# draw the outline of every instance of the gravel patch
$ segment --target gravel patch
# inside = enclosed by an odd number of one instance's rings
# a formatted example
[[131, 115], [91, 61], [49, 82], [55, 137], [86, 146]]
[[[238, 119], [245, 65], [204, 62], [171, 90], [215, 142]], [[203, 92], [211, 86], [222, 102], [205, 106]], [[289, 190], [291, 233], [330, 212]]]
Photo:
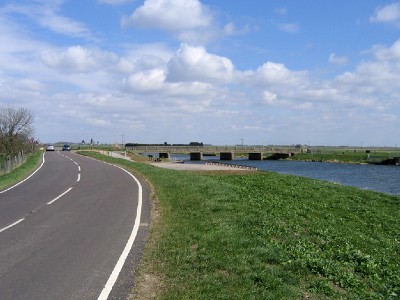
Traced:
[[195, 171], [202, 170], [200, 171], [221, 170], [233, 170], [242, 171], [247, 169], [242, 169], [235, 167], [226, 166], [218, 165], [194, 164], [176, 163], [170, 162], [158, 162], [156, 163], [150, 163], [154, 166], [170, 169], [191, 171], [191, 170]]

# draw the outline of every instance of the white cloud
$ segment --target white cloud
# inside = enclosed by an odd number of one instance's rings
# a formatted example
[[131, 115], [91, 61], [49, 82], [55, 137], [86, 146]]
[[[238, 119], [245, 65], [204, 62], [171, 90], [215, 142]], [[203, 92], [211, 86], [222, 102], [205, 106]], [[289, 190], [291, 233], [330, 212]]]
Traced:
[[248, 79], [253, 82], [259, 85], [266, 86], [272, 86], [286, 88], [290, 86], [302, 86], [307, 80], [307, 72], [301, 71], [292, 71], [288, 69], [285, 65], [271, 62], [267, 62], [257, 69], [256, 72], [248, 73], [251, 75]]
[[144, 4], [133, 12], [131, 16], [123, 19], [122, 26], [136, 26], [146, 28], [156, 28], [171, 31], [180, 31], [204, 28], [210, 26], [212, 21], [212, 16], [209, 10], [197, 0], [145, 0]]
[[282, 31], [289, 33], [298, 33], [300, 30], [300, 25], [297, 23], [280, 23], [282, 24], [278, 24], [278, 28]]
[[399, 61], [400, 59], [400, 40], [399, 38], [392, 46], [388, 48], [384, 46], [375, 46], [372, 51], [377, 59], [380, 60], [386, 61], [390, 60], [395, 61]]
[[399, 24], [400, 20], [400, 2], [396, 2], [389, 5], [384, 6], [377, 9], [376, 9], [375, 13], [370, 19], [371, 22], [386, 23], [394, 23]]
[[24, 15], [30, 18], [39, 25], [52, 31], [61, 34], [73, 37], [91, 38], [91, 33], [85, 24], [74, 20], [59, 14], [60, 8], [64, 1], [35, 1], [25, 5], [8, 5], [2, 9], [5, 14], [19, 14]]
[[98, 0], [98, 2], [103, 3], [114, 5], [117, 5], [124, 4], [136, 1], [137, 0]]
[[84, 48], [80, 46], [73, 46], [60, 53], [57, 53], [53, 51], [45, 51], [41, 53], [41, 57], [43, 62], [49, 67], [58, 69], [62, 72], [71, 73], [77, 72], [78, 73], [83, 73], [95, 71], [100, 68], [106, 68], [117, 61], [117, 56], [111, 53], [104, 52], [94, 49], [90, 49]]
[[267, 104], [271, 105], [276, 103], [277, 99], [277, 95], [274, 93], [268, 91], [264, 91], [263, 96], [264, 103]]
[[155, 69], [148, 71], [138, 72], [129, 76], [128, 78], [123, 80], [123, 88], [129, 91], [150, 92], [159, 91], [163, 89], [166, 76], [165, 75], [165, 71], [161, 69]]
[[203, 4], [198, 0], [145, 0], [144, 4], [135, 10], [130, 16], [122, 18], [121, 23], [123, 28], [133, 27], [164, 30], [169, 32], [176, 38], [182, 42], [199, 45], [204, 45], [210, 41], [215, 40], [223, 36], [240, 35], [250, 32], [250, 26], [245, 25], [238, 29], [233, 22], [229, 22], [221, 27], [217, 25], [214, 18], [216, 14], [209, 7]]
[[338, 56], [334, 53], [331, 53], [328, 59], [329, 63], [341, 65], [346, 64], [348, 62], [348, 58], [345, 56]]
[[232, 80], [234, 69], [232, 62], [227, 58], [208, 53], [204, 47], [193, 47], [183, 43], [180, 48], [168, 64], [168, 73], [167, 80], [172, 82], [183, 81], [195, 81], [215, 83], [219, 82], [220, 83], [228, 82]]
[[38, 81], [31, 79], [22, 79], [17, 82], [16, 85], [20, 88], [27, 90], [27, 91], [40, 92], [44, 91], [46, 87], [44, 84]]

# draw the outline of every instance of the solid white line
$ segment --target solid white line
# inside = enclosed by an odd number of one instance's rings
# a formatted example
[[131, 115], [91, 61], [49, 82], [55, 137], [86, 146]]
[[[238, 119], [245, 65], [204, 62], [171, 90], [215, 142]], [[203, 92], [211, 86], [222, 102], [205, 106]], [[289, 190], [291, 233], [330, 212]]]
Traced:
[[0, 233], [20, 223], [26, 219], [23, 218], [13, 223], [8, 226], [1, 229], [0, 228]]
[[42, 158], [42, 162], [40, 166], [30, 175], [25, 179], [10, 187], [9, 188], [2, 191], [0, 191], [0, 195], [1, 194], [10, 190], [21, 184], [26, 181], [31, 177], [37, 172], [39, 171], [44, 164], [45, 162], [45, 157], [44, 159], [45, 153], [44, 151]]
[[136, 217], [133, 229], [126, 245], [120, 257], [109, 278], [106, 284], [98, 298], [98, 300], [107, 300], [110, 293], [114, 285], [125, 262], [128, 255], [132, 248], [135, 239], [138, 232], [140, 223], [142, 206], [142, 187], [138, 179], [126, 170], [118, 166], [114, 165], [115, 167], [119, 168], [130, 175], [136, 182], [138, 186], [138, 204], [137, 208]]
[[72, 190], [72, 187], [71, 187], [63, 193], [58, 196], [46, 204], [49, 205], [60, 199], [60, 198], [66, 194], [71, 190]]

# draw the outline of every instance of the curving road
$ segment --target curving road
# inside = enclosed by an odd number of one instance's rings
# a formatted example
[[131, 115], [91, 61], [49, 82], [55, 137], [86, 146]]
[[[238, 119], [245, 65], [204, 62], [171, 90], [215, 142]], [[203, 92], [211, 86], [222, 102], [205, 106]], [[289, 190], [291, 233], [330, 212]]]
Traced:
[[148, 229], [149, 215], [149, 195], [145, 185], [132, 175], [120, 168], [69, 152], [56, 152], [44, 153], [44, 163], [29, 179], [8, 190], [0, 191], [0, 300], [15, 299], [21, 300], [48, 299], [123, 299], [127, 297], [134, 279], [134, 269], [140, 258]]

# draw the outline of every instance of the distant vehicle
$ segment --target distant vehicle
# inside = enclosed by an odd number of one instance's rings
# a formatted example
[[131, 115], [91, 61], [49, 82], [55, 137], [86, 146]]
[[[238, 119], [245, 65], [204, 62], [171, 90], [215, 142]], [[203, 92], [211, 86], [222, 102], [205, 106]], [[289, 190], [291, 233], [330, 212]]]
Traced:
[[46, 151], [55, 151], [55, 149], [53, 145], [49, 145], [46, 147]]
[[62, 151], [70, 151], [71, 150], [70, 145], [67, 145], [67, 144], [63, 146]]

